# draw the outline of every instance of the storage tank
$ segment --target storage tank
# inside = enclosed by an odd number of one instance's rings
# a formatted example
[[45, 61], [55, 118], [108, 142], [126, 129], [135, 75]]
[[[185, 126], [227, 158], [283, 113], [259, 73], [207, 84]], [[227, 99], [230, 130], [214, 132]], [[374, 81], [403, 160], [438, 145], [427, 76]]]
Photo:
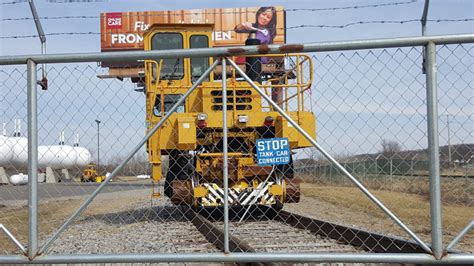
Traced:
[[9, 145], [12, 155], [11, 153], [10, 163], [5, 166], [21, 167], [27, 165], [28, 159], [28, 139], [24, 137], [11, 137], [6, 141], [8, 141], [10, 146]]
[[52, 146], [38, 146], [38, 163], [40, 168], [50, 167], [54, 169], [64, 169], [81, 168], [85, 167], [90, 163], [91, 157], [90, 153], [87, 149], [80, 147], [74, 147], [67, 145], [56, 145]]
[[[74, 147], [67, 145], [53, 145], [51, 146], [38, 146], [38, 167], [42, 168], [49, 167], [56, 169], [61, 169], [84, 168], [91, 162], [91, 154], [86, 148], [80, 147]], [[10, 167], [19, 168], [25, 168], [28, 164], [28, 139], [23, 137], [10, 137], [0, 136], [0, 167], [12, 168]]]
[[87, 166], [91, 161], [91, 157], [92, 157], [90, 153], [86, 148], [82, 147], [74, 147], [72, 148], [76, 151], [77, 157], [76, 163], [77, 167], [83, 168]]
[[23, 185], [28, 184], [28, 175], [25, 175], [22, 173], [19, 174], [11, 175], [9, 178], [10, 183], [13, 185]]
[[8, 137], [0, 135], [0, 166], [5, 166], [9, 165], [13, 155], [12, 150], [11, 144]]

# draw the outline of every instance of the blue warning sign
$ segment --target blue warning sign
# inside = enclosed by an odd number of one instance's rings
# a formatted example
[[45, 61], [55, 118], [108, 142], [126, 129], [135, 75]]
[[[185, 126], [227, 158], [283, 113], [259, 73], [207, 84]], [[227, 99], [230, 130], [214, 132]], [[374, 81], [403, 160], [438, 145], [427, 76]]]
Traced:
[[257, 157], [257, 161], [258, 165], [263, 165], [261, 166], [270, 165], [286, 164], [290, 163], [290, 150], [289, 143], [287, 138], [273, 138], [269, 139], [257, 139], [256, 143]]

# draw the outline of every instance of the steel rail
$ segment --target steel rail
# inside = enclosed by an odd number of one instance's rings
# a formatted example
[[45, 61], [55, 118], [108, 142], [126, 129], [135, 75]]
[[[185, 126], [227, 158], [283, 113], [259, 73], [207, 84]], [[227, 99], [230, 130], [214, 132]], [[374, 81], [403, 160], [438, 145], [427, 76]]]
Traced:
[[360, 189], [369, 199], [394, 221], [407, 233], [418, 243], [421, 245], [426, 252], [431, 254], [431, 249], [411, 230], [391, 211], [361, 183], [350, 173], [335, 159], [314, 140], [308, 133], [304, 131], [298, 123], [297, 123], [281, 108], [244, 73], [232, 60], [227, 60], [235, 69], [257, 92], [271, 105], [301, 134], [320, 152]]
[[187, 219], [193, 223], [193, 224], [204, 237], [212, 244], [225, 253], [227, 248], [230, 252], [256, 252], [248, 243], [242, 240], [228, 234], [229, 239], [227, 247], [224, 242], [225, 231], [218, 227], [213, 225], [210, 221], [205, 218], [191, 209], [189, 208], [185, 210], [185, 215]]
[[70, 223], [76, 219], [108, 183], [111, 179], [115, 177], [131, 159], [141, 148], [148, 140], [167, 120], [177, 109], [185, 100], [204, 80], [214, 69], [218, 65], [219, 61], [217, 59], [193, 85], [173, 106], [163, 117], [147, 134], [135, 147], [126, 158], [126, 159], [119, 164], [112, 172], [101, 184], [83, 203], [75, 212], [55, 233], [42, 247], [38, 253], [38, 254], [42, 254], [49, 246], [59, 235], [63, 231], [65, 230]]
[[358, 247], [377, 253], [383, 253], [387, 252], [394, 253], [424, 253], [424, 249], [417, 243], [412, 241], [408, 241], [400, 238], [392, 237], [347, 226], [324, 221], [295, 214], [285, 211], [280, 211], [274, 219], [300, 229], [305, 229], [313, 233], [339, 241], [343, 242], [350, 245]]
[[383, 254], [363, 253], [358, 254], [338, 253], [241, 253], [232, 253], [228, 254], [218, 253], [192, 253], [170, 254], [142, 253], [144, 254], [92, 254], [70, 255], [44, 255], [36, 257], [34, 261], [29, 261], [26, 257], [18, 255], [0, 256], [0, 264], [44, 264], [87, 263], [148, 263], [171, 262], [216, 262], [220, 263], [233, 262], [281, 262], [304, 263], [327, 263], [331, 262], [348, 263], [378, 263], [419, 264], [437, 264], [441, 265], [452, 264], [456, 265], [463, 264], [472, 265], [474, 258], [474, 254], [449, 254], [438, 260], [428, 254], [401, 254], [387, 253]]
[[[333, 239], [355, 247], [361, 248], [370, 252], [379, 253], [424, 253], [424, 250], [418, 243], [400, 238], [388, 236], [343, 225], [333, 223], [308, 217], [284, 211], [279, 211], [272, 220], [286, 224], [298, 229], [307, 230], [314, 234]], [[185, 217], [194, 224], [194, 225], [207, 240], [221, 250], [224, 251], [224, 243], [221, 239], [225, 232], [218, 227], [213, 225], [209, 220], [189, 208], [185, 210]], [[256, 252], [256, 250], [247, 242], [234, 236], [230, 236], [230, 252]], [[270, 207], [261, 206], [263, 212], [267, 213], [272, 211]]]
[[181, 49], [154, 51], [114, 52], [94, 53], [53, 54], [45, 55], [32, 55], [0, 56], [0, 65], [9, 65], [26, 64], [28, 59], [35, 61], [37, 64], [48, 63], [98, 62], [99, 61], [122, 62], [144, 60], [150, 59], [151, 60], [170, 58], [199, 57], [211, 57], [234, 56], [265, 54], [281, 54], [307, 52], [321, 52], [351, 50], [386, 48], [424, 46], [431, 42], [437, 44], [447, 44], [474, 43], [474, 34], [461, 34], [457, 35], [447, 35], [397, 38], [383, 39], [359, 40], [326, 42], [322, 42], [302, 44], [295, 44], [244, 46], [190, 49]]

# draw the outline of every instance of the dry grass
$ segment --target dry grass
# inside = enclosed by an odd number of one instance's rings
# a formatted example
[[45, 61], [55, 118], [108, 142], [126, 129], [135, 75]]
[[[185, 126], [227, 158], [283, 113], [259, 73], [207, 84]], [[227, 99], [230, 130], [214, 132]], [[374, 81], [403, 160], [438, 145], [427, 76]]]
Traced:
[[[408, 193], [423, 197], [425, 199], [429, 199], [429, 181], [427, 176], [389, 176], [369, 175], [367, 176], [357, 176], [356, 178], [367, 188], [375, 190]], [[443, 203], [452, 204], [469, 207], [474, 206], [474, 179], [470, 178], [441, 178], [441, 195]], [[354, 187], [354, 185], [346, 176], [335, 176], [331, 177], [319, 176], [307, 176], [300, 176], [305, 182], [328, 186], [333, 186]]]
[[[377, 231], [383, 233], [390, 233], [396, 235], [405, 235], [399, 226], [392, 222], [384, 212], [379, 208], [364, 194], [357, 187], [332, 186], [307, 183], [301, 183], [302, 195], [314, 199], [313, 204], [327, 206], [316, 216], [330, 221], [343, 224], [354, 224], [355, 227], [364, 228], [370, 231]], [[430, 208], [429, 201], [426, 196], [409, 193], [381, 190], [371, 189], [369, 190], [404, 223], [414, 232], [429, 243], [431, 238]], [[444, 240], [445, 244], [449, 243], [474, 217], [474, 206], [461, 206], [448, 202], [443, 202], [442, 209], [442, 221]], [[467, 252], [473, 252], [474, 248], [474, 232], [470, 231], [455, 248]]]
[[[372, 193], [402, 220], [409, 224], [414, 225], [418, 228], [417, 232], [429, 232], [430, 208], [429, 202], [422, 196], [399, 192], [381, 191], [373, 190]], [[321, 186], [313, 184], [302, 183], [301, 186], [303, 195], [316, 198], [341, 206], [351, 209], [358, 212], [363, 212], [373, 217], [387, 217], [373, 202], [357, 188], [351, 187]], [[474, 207], [462, 207], [444, 204], [442, 208], [443, 220], [443, 224], [448, 225], [453, 228], [462, 228], [472, 219], [474, 212]]]
[[[38, 215], [39, 223], [38, 231], [42, 234], [49, 234], [59, 227], [73, 208], [78, 208], [80, 201], [78, 200], [70, 200], [63, 202], [51, 202], [39, 204], [38, 209]], [[21, 207], [6, 207], [0, 208], [1, 217], [0, 218], [0, 223], [6, 226], [6, 228], [24, 245], [26, 245], [28, 240], [28, 209], [26, 205]], [[6, 251], [9, 253], [18, 252], [18, 248], [5, 236], [0, 233], [0, 251]], [[44, 221], [45, 217], [49, 217], [50, 218]]]
[[[40, 202], [38, 206], [38, 228], [39, 238], [43, 238], [50, 235], [60, 227], [78, 208], [84, 201], [84, 197], [77, 197], [63, 200], [57, 200], [45, 202]], [[127, 208], [138, 202], [148, 202], [149, 198], [149, 191], [145, 190], [142, 194], [117, 192], [104, 194], [99, 195], [85, 210], [81, 217], [88, 217], [88, 216], [112, 213], [119, 209], [122, 210]], [[28, 206], [6, 206], [0, 205], [0, 224], [3, 224], [22, 244], [26, 245], [28, 241]], [[4, 234], [0, 233], [0, 256], [3, 251], [6, 255], [19, 252], [18, 248], [7, 238]]]

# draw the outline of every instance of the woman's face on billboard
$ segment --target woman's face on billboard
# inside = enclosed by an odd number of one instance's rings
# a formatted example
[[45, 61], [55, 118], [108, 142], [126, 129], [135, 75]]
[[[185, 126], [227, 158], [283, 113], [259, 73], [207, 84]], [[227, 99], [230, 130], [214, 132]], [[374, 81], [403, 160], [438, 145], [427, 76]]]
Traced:
[[273, 15], [272, 9], [267, 9], [258, 16], [258, 25], [263, 26], [265, 26], [269, 24], [272, 19]]

